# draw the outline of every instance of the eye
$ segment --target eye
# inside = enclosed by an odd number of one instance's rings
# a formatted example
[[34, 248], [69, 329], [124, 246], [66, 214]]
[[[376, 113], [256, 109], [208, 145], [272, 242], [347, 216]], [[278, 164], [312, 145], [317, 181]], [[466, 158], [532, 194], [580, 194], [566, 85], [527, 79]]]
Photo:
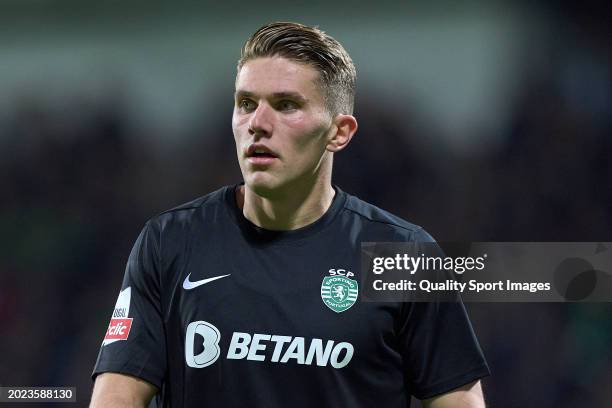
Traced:
[[277, 109], [281, 111], [291, 111], [295, 110], [299, 108], [298, 104], [290, 100], [281, 100], [277, 105]]
[[256, 108], [256, 103], [249, 99], [243, 99], [238, 102], [238, 106], [242, 111], [247, 112], [251, 112], [255, 110]]

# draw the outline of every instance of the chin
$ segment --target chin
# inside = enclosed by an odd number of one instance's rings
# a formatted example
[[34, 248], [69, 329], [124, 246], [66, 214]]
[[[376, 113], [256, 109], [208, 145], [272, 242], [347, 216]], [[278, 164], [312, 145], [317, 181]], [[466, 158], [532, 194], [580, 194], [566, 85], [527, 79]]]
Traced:
[[245, 177], [245, 185], [252, 191], [259, 196], [266, 198], [273, 198], [279, 195], [280, 191], [282, 190], [283, 184], [268, 175], [250, 175], [249, 177]]

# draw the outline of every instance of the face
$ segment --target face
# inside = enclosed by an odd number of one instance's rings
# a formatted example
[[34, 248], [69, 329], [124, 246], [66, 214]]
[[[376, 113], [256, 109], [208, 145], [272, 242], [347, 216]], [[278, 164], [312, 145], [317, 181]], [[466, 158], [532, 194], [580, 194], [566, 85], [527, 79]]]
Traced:
[[322, 177], [326, 171], [331, 171], [331, 166], [327, 165], [331, 157], [327, 149], [328, 142], [333, 126], [331, 115], [326, 108], [323, 94], [318, 85], [318, 73], [314, 68], [279, 57], [266, 57], [252, 60], [244, 64], [237, 76], [234, 108], [232, 123], [238, 158], [246, 186], [259, 195], [265, 197], [311, 184]]

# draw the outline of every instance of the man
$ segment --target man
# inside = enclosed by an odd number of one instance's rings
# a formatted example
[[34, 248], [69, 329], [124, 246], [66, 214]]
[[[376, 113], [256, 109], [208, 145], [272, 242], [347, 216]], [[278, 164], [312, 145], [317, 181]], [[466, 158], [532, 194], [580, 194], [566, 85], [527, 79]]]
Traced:
[[357, 130], [357, 121], [352, 115], [356, 73], [350, 57], [337, 41], [317, 29], [294, 23], [273, 23], [260, 28], [244, 45], [238, 67], [232, 125], [244, 183], [222, 189], [150, 219], [137, 240], [128, 262], [123, 285], [94, 371], [95, 383], [91, 406], [144, 407], [156, 394], [159, 406], [294, 407], [407, 407], [412, 394], [423, 400], [426, 407], [484, 407], [479, 378], [488, 375], [488, 369], [461, 303], [388, 303], [360, 302], [358, 296], [360, 242], [433, 241], [424, 230], [345, 193], [331, 183], [333, 155], [346, 147]]

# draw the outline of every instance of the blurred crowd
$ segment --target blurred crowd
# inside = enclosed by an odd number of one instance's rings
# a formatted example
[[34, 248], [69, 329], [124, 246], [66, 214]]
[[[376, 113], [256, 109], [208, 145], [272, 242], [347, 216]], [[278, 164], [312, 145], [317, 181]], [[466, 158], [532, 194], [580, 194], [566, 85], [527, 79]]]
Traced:
[[[231, 103], [205, 123], [193, 123], [191, 133], [169, 151], [147, 141], [148, 133], [157, 131], [133, 125], [121, 99], [112, 94], [103, 100], [69, 100], [52, 107], [32, 95], [21, 95], [0, 124], [0, 385], [77, 385], [79, 401], [85, 402], [91, 389], [90, 374], [118, 292], [130, 247], [147, 219], [164, 210], [228, 184], [240, 181], [230, 125]], [[337, 156], [334, 182], [345, 190], [420, 225], [441, 241], [612, 241], [612, 160], [612, 67], [606, 47], [603, 61], [583, 50], [580, 56], [557, 58], [536, 72], [526, 73], [499, 142], [489, 149], [461, 153], [444, 147], [424, 148], [423, 140], [443, 140], [432, 125], [406, 107], [397, 112], [378, 102], [385, 97], [372, 91], [359, 95], [356, 111], [361, 130], [351, 146]], [[484, 385], [491, 407], [603, 407], [612, 404], [612, 304], [541, 304], [468, 304], [477, 333], [494, 374]]]

